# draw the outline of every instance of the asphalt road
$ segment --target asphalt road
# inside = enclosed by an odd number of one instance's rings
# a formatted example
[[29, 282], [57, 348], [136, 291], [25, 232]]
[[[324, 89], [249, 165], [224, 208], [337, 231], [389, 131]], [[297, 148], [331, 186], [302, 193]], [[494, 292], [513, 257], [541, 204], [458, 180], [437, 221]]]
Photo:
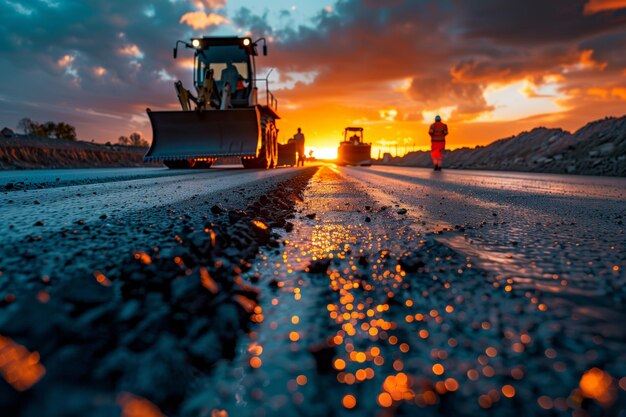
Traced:
[[[150, 378], [124, 377], [114, 390], [142, 396], [173, 416], [235, 415], [243, 416], [298, 415], [458, 415], [532, 415], [621, 416], [626, 402], [626, 336], [622, 325], [626, 319], [626, 179], [552, 175], [388, 167], [341, 167], [321, 164], [302, 195], [288, 198], [295, 211], [287, 232], [276, 223], [282, 246], [264, 246], [245, 272], [235, 278], [257, 288], [259, 296], [251, 329], [238, 341], [234, 359], [218, 360], [210, 370], [194, 370], [182, 399], [172, 403], [162, 399], [172, 387], [156, 383], [177, 355], [158, 356], [163, 343], [141, 347], [138, 358], [160, 357]], [[33, 291], [41, 301], [42, 287], [55, 299], [55, 285], [70, 279], [78, 289], [85, 276], [103, 276], [124, 288], [123, 255], [192, 240], [193, 228], [224, 219], [210, 209], [216, 204], [234, 215], [239, 210], [263, 210], [281, 182], [305, 172], [294, 168], [262, 171], [223, 168], [200, 172], [146, 169], [0, 172], [0, 188], [13, 184], [0, 197], [3, 220], [0, 224], [0, 299], [15, 299], [13, 307]], [[52, 392], [106, 404], [107, 393], [92, 374], [80, 387]], [[171, 307], [147, 290], [145, 323], [153, 323], [152, 314]], [[115, 348], [108, 358], [100, 345], [94, 375], [110, 368], [125, 346]], [[27, 322], [14, 339], [34, 352], [41, 349], [28, 336], [32, 322]], [[127, 332], [164, 334], [170, 331], [145, 324]], [[180, 348], [193, 352], [205, 345], [186, 336]], [[40, 358], [49, 369], [67, 353]], [[19, 316], [0, 309], [0, 326]], [[48, 409], [33, 407], [30, 416]], [[185, 252], [178, 248], [177, 264]], [[67, 411], [60, 406], [55, 416]], [[45, 378], [34, 387], [45, 386]]]
[[[73, 225], [78, 221], [87, 222], [95, 220], [102, 216], [122, 216], [127, 213], [184, 202], [201, 195], [205, 196], [268, 179], [278, 180], [292, 174], [292, 170], [282, 169], [264, 171], [256, 170], [245, 170], [238, 167], [222, 167], [205, 171], [183, 170], [171, 170], [164, 168], [81, 169], [67, 170], [0, 171], [0, 191], [10, 183], [11, 190], [0, 194], [4, 221], [0, 223], [0, 236], [4, 239], [16, 239], [29, 234], [56, 230]], [[43, 222], [41, 226], [34, 225]]]
[[[200, 387], [191, 404], [211, 404], [215, 409], [246, 416], [279, 415], [429, 415], [547, 415], [619, 415], [624, 406], [626, 337], [624, 331], [626, 290], [626, 236], [622, 220], [626, 217], [626, 183], [624, 179], [468, 171], [433, 172], [425, 169], [381, 167], [357, 168], [328, 166], [321, 168], [305, 194], [295, 226], [280, 254], [267, 253], [254, 267], [258, 275], [276, 277], [284, 286], [260, 302], [265, 319], [241, 348], [235, 363], [222, 364]], [[320, 347], [330, 342], [333, 346], [332, 376], [320, 373]], [[332, 258], [327, 274], [302, 274], [312, 261]], [[187, 415], [196, 415], [199, 409], [189, 406]]]

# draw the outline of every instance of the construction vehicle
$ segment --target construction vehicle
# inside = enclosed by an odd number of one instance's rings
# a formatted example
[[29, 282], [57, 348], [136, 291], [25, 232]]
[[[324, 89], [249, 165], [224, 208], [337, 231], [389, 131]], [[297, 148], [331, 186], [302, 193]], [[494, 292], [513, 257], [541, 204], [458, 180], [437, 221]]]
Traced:
[[278, 144], [278, 166], [283, 166], [288, 165], [292, 167], [296, 165], [296, 144], [294, 138], [289, 138], [286, 144]]
[[339, 143], [337, 162], [340, 165], [350, 165], [371, 166], [372, 162], [371, 155], [371, 143], [364, 143], [363, 128], [359, 127], [346, 127], [344, 131], [344, 136], [343, 141]]
[[[173, 53], [176, 60], [179, 44], [194, 51], [193, 66], [193, 83], [196, 94], [186, 89], [180, 80], [174, 84], [182, 110], [147, 110], [152, 128], [153, 137], [151, 146], [144, 158], [145, 161], [162, 161], [167, 167], [179, 169], [196, 168], [209, 168], [218, 157], [240, 157], [244, 168], [274, 168], [278, 162], [278, 152], [276, 120], [280, 118], [277, 112], [278, 102], [269, 90], [267, 79], [256, 79], [255, 59], [259, 43], [263, 41], [263, 55], [267, 55], [267, 46], [264, 37], [254, 42], [248, 37], [204, 37], [191, 39], [190, 43], [177, 40]], [[258, 84], [262, 86], [260, 96]]]

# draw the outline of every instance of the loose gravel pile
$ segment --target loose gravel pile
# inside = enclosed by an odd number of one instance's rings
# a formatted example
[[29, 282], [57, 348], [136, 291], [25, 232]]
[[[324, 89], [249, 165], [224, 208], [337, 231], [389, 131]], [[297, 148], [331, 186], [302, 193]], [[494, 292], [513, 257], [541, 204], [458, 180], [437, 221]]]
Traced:
[[[229, 208], [229, 197], [223, 197], [223, 203], [202, 201], [200, 196], [185, 207], [171, 208], [159, 225], [151, 223], [152, 212], [136, 213], [131, 220], [137, 222], [132, 226], [119, 218], [115, 223], [104, 216], [98, 224], [77, 223], [74, 229], [28, 237], [3, 247], [0, 267], [0, 353], [16, 355], [23, 359], [0, 363], [0, 372], [10, 384], [0, 383], [0, 405], [4, 415], [37, 416], [118, 415], [126, 407], [146, 405], [144, 397], [166, 413], [174, 413], [185, 398], [197, 375], [208, 372], [218, 360], [232, 358], [239, 338], [262, 313], [257, 304], [259, 290], [253, 285], [258, 277], [251, 273], [246, 281], [242, 278], [261, 247], [279, 247], [273, 228], [289, 228], [294, 206], [316, 169], [311, 168], [273, 187], [250, 204]], [[257, 197], [262, 186], [238, 192]], [[156, 246], [144, 246], [153, 241]]]

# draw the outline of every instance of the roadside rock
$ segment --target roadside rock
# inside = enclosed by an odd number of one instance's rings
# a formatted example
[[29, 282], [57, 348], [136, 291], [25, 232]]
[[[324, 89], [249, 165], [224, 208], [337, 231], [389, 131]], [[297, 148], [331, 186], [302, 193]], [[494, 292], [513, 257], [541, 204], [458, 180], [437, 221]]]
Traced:
[[[72, 384], [77, 383], [76, 392], [84, 393], [93, 404], [123, 391], [146, 398], [168, 415], [175, 415], [199, 374], [209, 372], [215, 363], [236, 356], [238, 339], [251, 327], [260, 294], [259, 289], [248, 282], [263, 282], [258, 275], [243, 279], [262, 245], [277, 246], [280, 236], [272, 232], [272, 227], [288, 227], [286, 219], [292, 217], [295, 200], [291, 194], [300, 194], [317, 168], [311, 168], [279, 184], [269, 197], [264, 195], [251, 205], [254, 210], [210, 210], [205, 202], [198, 201], [193, 213], [171, 208], [163, 210], [162, 222], [154, 232], [151, 219], [142, 213], [127, 222], [117, 217], [112, 222], [104, 213], [94, 222], [80, 221], [59, 232], [44, 230], [17, 243], [16, 248], [28, 248], [10, 252], [6, 265], [27, 263], [37, 269], [2, 269], [0, 275], [12, 273], [17, 279], [0, 280], [0, 289], [3, 298], [0, 325], [2, 336], [10, 337], [30, 350], [39, 352], [47, 374], [29, 393], [51, 392], [52, 387], [62, 387], [57, 414], [46, 412], [32, 415], [72, 415], [71, 399], [62, 395], [76, 395]], [[137, 240], [137, 247], [114, 248], [118, 234], [136, 233], [127, 242], [134, 242], [136, 236], [148, 235]], [[0, 402], [8, 404], [5, 410], [22, 410], [22, 397], [5, 397], [0, 388]], [[55, 242], [62, 242], [64, 248], [76, 246], [68, 255], [55, 253], [48, 248]], [[126, 223], [139, 225], [135, 230]], [[9, 291], [18, 288], [18, 294]]]
[[62, 285], [59, 290], [59, 294], [63, 300], [72, 303], [81, 309], [86, 307], [105, 304], [113, 300], [114, 295], [111, 288], [100, 284], [92, 277], [87, 277], [87, 279], [81, 280], [72, 280]]
[[221, 344], [218, 336], [216, 332], [208, 330], [198, 338], [189, 343], [188, 351], [191, 357], [192, 362], [200, 369], [205, 370], [209, 370], [221, 357], [221, 352], [219, 348], [220, 344]]
[[225, 210], [221, 205], [215, 204], [217, 205], [213, 205], [210, 210], [211, 210], [212, 213], [218, 215], [224, 212]]
[[[200, 272], [195, 272], [190, 276], [186, 276], [172, 280], [172, 286], [171, 299], [173, 307], [179, 310], [187, 313], [192, 316], [200, 315], [210, 312], [211, 308], [219, 287], [207, 272], [204, 278], [205, 282], [210, 281], [210, 284], [203, 285]], [[209, 288], [214, 288], [215, 293]]]
[[325, 274], [327, 271], [330, 265], [332, 260], [329, 258], [326, 258], [317, 260], [311, 262], [306, 269], [306, 271], [312, 274]]
[[133, 354], [122, 354], [118, 356], [118, 361], [113, 364], [118, 370], [122, 370], [122, 376], [118, 384], [118, 391], [126, 391], [144, 397], [157, 404], [161, 405], [164, 409], [177, 407], [184, 397], [187, 391], [187, 384], [180, 382], [187, 381], [192, 378], [185, 360], [186, 354], [180, 347], [178, 342], [172, 335], [163, 334], [153, 348], [141, 355]]
[[425, 264], [421, 256], [417, 254], [406, 254], [398, 260], [398, 263], [403, 270], [407, 272], [416, 272], [425, 267]]

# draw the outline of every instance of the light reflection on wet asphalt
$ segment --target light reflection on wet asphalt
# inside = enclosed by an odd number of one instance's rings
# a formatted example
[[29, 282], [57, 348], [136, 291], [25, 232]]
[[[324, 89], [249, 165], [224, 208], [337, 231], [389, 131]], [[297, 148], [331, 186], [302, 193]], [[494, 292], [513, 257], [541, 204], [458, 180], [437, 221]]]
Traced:
[[[223, 363], [198, 388], [196, 398], [185, 412], [189, 415], [207, 415], [225, 410], [233, 416], [316, 415], [477, 415], [488, 411], [496, 415], [616, 415], [624, 405], [626, 342], [621, 324], [624, 319], [624, 231], [617, 219], [625, 213], [618, 186], [610, 201], [571, 199], [545, 194], [547, 187], [538, 194], [513, 189], [505, 192], [486, 187], [465, 188], [468, 180], [446, 182], [421, 172], [412, 179], [380, 175], [365, 169], [322, 167], [310, 184], [292, 233], [284, 235], [285, 244], [278, 253], [268, 251], [253, 269], [272, 290], [265, 290], [256, 316], [258, 322], [233, 363]], [[311, 261], [331, 259], [326, 275], [304, 272]], [[396, 212], [407, 207], [406, 215]], [[304, 217], [315, 212], [314, 220]]]

